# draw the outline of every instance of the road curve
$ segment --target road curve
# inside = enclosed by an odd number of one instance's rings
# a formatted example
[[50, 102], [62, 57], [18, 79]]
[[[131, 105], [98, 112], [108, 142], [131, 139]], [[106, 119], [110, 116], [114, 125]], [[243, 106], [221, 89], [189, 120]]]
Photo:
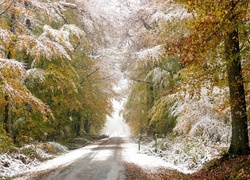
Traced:
[[82, 158], [81, 158], [69, 165], [55, 170], [55, 171], [51, 172], [46, 176], [46, 180], [125, 180], [124, 170], [122, 165], [121, 154], [121, 146], [123, 142], [123, 139], [118, 137], [113, 137], [108, 139], [102, 140], [100, 144], [92, 148], [90, 153]]

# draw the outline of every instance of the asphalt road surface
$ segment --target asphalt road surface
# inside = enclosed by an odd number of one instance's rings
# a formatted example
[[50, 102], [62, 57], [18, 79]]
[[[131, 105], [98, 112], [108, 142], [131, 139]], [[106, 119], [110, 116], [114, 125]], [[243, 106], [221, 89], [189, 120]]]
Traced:
[[[93, 147], [88, 155], [81, 158], [69, 165], [55, 170], [46, 175], [46, 180], [124, 180], [125, 178], [124, 171], [121, 158], [121, 145], [123, 142], [122, 138], [116, 137], [111, 137], [113, 138], [106, 139], [96, 146]], [[43, 179], [45, 178], [40, 178]]]

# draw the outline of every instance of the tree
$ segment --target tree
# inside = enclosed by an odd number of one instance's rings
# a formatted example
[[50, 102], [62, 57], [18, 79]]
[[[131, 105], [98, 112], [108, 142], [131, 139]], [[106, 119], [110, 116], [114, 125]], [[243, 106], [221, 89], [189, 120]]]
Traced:
[[150, 106], [148, 103], [149, 97], [150, 95], [147, 86], [147, 84], [143, 83], [134, 82], [132, 85], [131, 89], [132, 89], [130, 93], [129, 94], [128, 99], [123, 112], [123, 116], [125, 120], [129, 125], [131, 129], [131, 131], [135, 134], [148, 134], [149, 132], [149, 128], [148, 130], [149, 124], [149, 120], [148, 113]]
[[152, 1], [148, 2], [141, 2], [136, 6], [128, 6], [131, 12], [128, 17], [128, 21], [125, 28], [128, 31], [125, 31], [122, 39], [124, 44], [130, 44], [127, 48], [128, 57], [123, 65], [123, 70], [127, 75], [130, 80], [135, 81], [131, 85], [132, 89], [129, 94], [127, 105], [124, 112], [124, 117], [131, 126], [133, 130], [138, 133], [141, 126], [142, 132], [150, 134], [157, 132], [164, 134], [170, 133], [173, 129], [176, 123], [176, 117], [172, 116], [169, 111], [171, 107], [171, 103], [162, 104], [165, 95], [170, 94], [175, 92], [175, 86], [178, 81], [178, 74], [181, 68], [181, 67], [178, 63], [179, 59], [178, 55], [168, 56], [164, 57], [164, 44], [168, 41], [174, 41], [180, 37], [185, 29], [183, 23], [188, 15], [181, 6], [163, 1]]
[[229, 6], [230, 10], [228, 15], [227, 20], [229, 24], [228, 30], [225, 37], [225, 56], [228, 61], [227, 66], [227, 70], [229, 86], [230, 96], [231, 111], [232, 121], [232, 131], [231, 144], [229, 150], [229, 154], [237, 155], [240, 154], [249, 154], [250, 152], [248, 130], [248, 126], [246, 106], [244, 85], [244, 81], [242, 76], [241, 57], [239, 34], [239, 27], [240, 19], [244, 17], [240, 14], [242, 13], [240, 8], [248, 8], [248, 1], [243, 1], [241, 2], [233, 0], [230, 0]]
[[16, 46], [22, 44], [23, 32], [21, 31], [25, 31], [27, 27], [27, 22], [19, 21], [20, 10], [25, 6], [25, 3], [15, 0], [13, 1], [5, 1], [1, 2], [1, 16], [0, 16], [2, 24], [0, 29], [1, 33], [1, 39], [0, 41], [2, 54], [1, 52], [1, 95], [3, 95], [3, 100], [5, 105], [4, 116], [4, 128], [11, 137], [12, 133], [12, 126], [13, 122], [12, 120], [11, 113], [15, 108], [23, 103], [27, 103], [35, 107], [39, 110], [45, 115], [48, 108], [45, 104], [34, 96], [25, 86], [20, 80], [26, 75], [26, 70], [23, 64], [19, 61], [20, 55], [19, 53], [21, 46]]
[[[71, 58], [74, 48], [71, 39], [82, 36], [82, 31], [74, 25], [62, 25], [61, 29], [57, 30], [44, 23], [50, 22], [54, 26], [59, 27], [64, 19], [63, 14], [65, 4], [60, 2], [20, 1], [16, 0], [14, 1], [3, 1], [1, 5], [1, 23], [1, 54], [3, 58], [1, 58], [1, 78], [3, 83], [1, 87], [3, 99], [5, 110], [4, 124], [9, 124], [5, 126], [6, 131], [11, 135], [10, 128], [14, 125], [16, 133], [21, 136], [33, 132], [40, 132], [42, 135], [44, 129], [35, 129], [41, 127], [42, 122], [49, 124], [47, 119], [53, 119], [51, 111], [45, 103], [49, 104], [44, 97], [40, 96], [41, 91], [34, 85], [46, 84], [48, 91], [52, 86], [53, 81], [53, 85], [65, 90], [66, 84], [70, 87], [70, 91], [75, 90], [73, 79], [77, 76], [69, 62]], [[31, 131], [25, 131], [19, 130], [21, 123], [26, 123], [25, 127]], [[67, 3], [68, 6], [73, 6], [73, 4]], [[10, 111], [12, 111], [12, 116], [10, 119]], [[43, 12], [45, 16], [39, 16]], [[49, 93], [46, 97], [51, 97]], [[47, 15], [48, 18], [42, 18]], [[15, 123], [20, 124], [15, 126]], [[63, 73], [68, 73], [67, 75]]]
[[92, 1], [84, 2], [71, 0], [67, 1], [33, 0], [12, 0], [14, 1], [2, 0], [0, 10], [0, 82], [0, 102], [1, 106], [0, 111], [3, 116], [3, 121], [1, 121], [1, 130], [8, 133], [14, 140], [29, 139], [31, 137], [36, 140], [60, 140], [72, 137], [81, 136], [86, 134], [98, 134], [105, 123], [106, 119], [106, 115], [110, 115], [112, 109], [111, 100], [114, 96], [112, 89], [111, 73], [107, 75], [104, 62], [99, 61], [96, 52], [100, 51], [104, 52], [108, 41], [104, 35], [107, 31], [104, 27], [101, 15], [93, 11], [91, 5]]
[[[240, 50], [245, 48], [240, 46], [240, 42], [243, 46], [245, 38], [242, 38], [242, 43], [240, 40], [242, 36], [239, 32], [244, 29], [246, 21], [246, 13], [248, 6], [248, 1], [240, 1], [236, 0], [224, 1], [208, 1], [203, 2], [195, 1], [180, 1], [188, 6], [189, 12], [193, 12], [194, 18], [190, 20], [192, 27], [188, 33], [187, 33], [180, 39], [179, 44], [172, 48], [173, 52], [181, 54], [181, 63], [187, 67], [188, 67], [200, 64], [203, 69], [210, 69], [210, 75], [219, 66], [211, 64], [222, 63], [222, 67], [226, 66], [230, 96], [232, 127], [232, 133], [231, 144], [228, 153], [232, 155], [246, 154], [250, 153], [249, 148], [248, 129], [247, 122], [246, 103], [245, 99], [244, 82], [242, 77], [241, 58], [245, 52]], [[223, 61], [217, 54], [224, 56]], [[179, 47], [178, 51], [173, 49]], [[222, 72], [217, 69], [218, 74]], [[222, 47], [224, 47], [224, 52], [222, 51]]]

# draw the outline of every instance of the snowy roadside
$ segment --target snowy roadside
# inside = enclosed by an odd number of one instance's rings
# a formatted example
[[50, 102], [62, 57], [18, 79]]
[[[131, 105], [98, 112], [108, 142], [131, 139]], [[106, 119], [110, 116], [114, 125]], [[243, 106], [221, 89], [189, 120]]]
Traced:
[[[158, 148], [155, 148], [155, 140], [147, 142], [141, 142], [140, 151], [138, 151], [138, 144], [131, 141], [129, 141], [123, 145], [123, 156], [125, 161], [139, 166], [143, 170], [146, 172], [150, 172], [154, 173], [154, 171], [160, 169], [175, 170], [181, 173], [186, 174], [191, 174], [196, 172], [202, 169], [206, 163], [210, 162], [211, 160], [220, 158], [224, 151], [228, 148], [226, 143], [217, 143], [205, 144], [203, 140], [198, 139], [189, 137], [178, 137], [173, 141], [166, 138], [161, 138], [157, 139]], [[164, 148], [160, 150], [159, 148]]]
[[[177, 146], [180, 148], [181, 144], [177, 144], [173, 145], [176, 149], [173, 149], [165, 151], [157, 150], [157, 152], [153, 151], [155, 150], [152, 144], [141, 145], [141, 149], [142, 150], [138, 151], [138, 144], [130, 139], [123, 137], [124, 142], [121, 147], [121, 160], [127, 163], [131, 163], [136, 165], [144, 171], [148, 173], [155, 173], [159, 169], [176, 170], [185, 174], [189, 174], [199, 170], [193, 168], [195, 167], [189, 168], [193, 161], [190, 155], [181, 152], [177, 152]], [[36, 159], [32, 161], [26, 157], [22, 155], [18, 154], [14, 158], [5, 154], [0, 157], [0, 163], [1, 167], [0, 172], [0, 179], [6, 179], [9, 177], [14, 177], [23, 174], [23, 176], [15, 179], [26, 179], [24, 174], [35, 174], [39, 172], [45, 171], [49, 171], [61, 167], [66, 166], [70, 164], [80, 158], [88, 156], [93, 150], [93, 148], [100, 147], [100, 141], [94, 144], [90, 144], [82, 148], [70, 151], [64, 151], [64, 154], [58, 156], [50, 160], [40, 162]], [[209, 154], [205, 155], [203, 159], [197, 161], [197, 168], [201, 167], [204, 162], [200, 162], [205, 160], [207, 161], [217, 153], [212, 154], [214, 155]], [[98, 154], [98, 159], [104, 159], [108, 155], [106, 151]], [[38, 148], [39, 153], [45, 156], [50, 156], [39, 149]], [[195, 147], [194, 149], [190, 149], [191, 153], [196, 150], [196, 154], [200, 154]], [[186, 141], [185, 144], [189, 144]], [[176, 158], [178, 161], [177, 163]]]
[[[57, 168], [60, 167], [64, 167], [72, 163], [77, 160], [77, 159], [86, 157], [88, 155], [92, 152], [92, 149], [96, 148], [100, 145], [97, 145], [102, 141], [97, 141], [96, 143], [88, 145], [84, 147], [74, 150], [70, 151], [66, 153], [56, 157], [52, 159], [39, 164], [38, 166], [31, 166], [30, 169], [20, 173], [25, 175], [19, 178], [15, 178], [15, 180], [23, 180], [27, 178], [27, 180], [29, 175], [30, 177], [30, 174], [35, 174], [39, 172], [52, 170]], [[100, 159], [105, 159], [107, 155], [108, 154], [100, 153], [98, 155], [99, 160]], [[29, 174], [28, 175], [26, 178], [25, 174]], [[99, 157], [102, 156], [104, 157]]]
[[175, 166], [165, 161], [161, 158], [156, 156], [145, 153], [145, 149], [146, 150], [150, 148], [146, 146], [140, 146], [141, 151], [138, 151], [138, 144], [137, 144], [132, 141], [127, 139], [127, 142], [123, 144], [122, 148], [123, 148], [122, 154], [123, 158], [124, 161], [128, 163], [132, 163], [137, 165], [144, 170], [148, 172], [153, 172], [160, 168], [165, 168], [170, 170], [177, 169]]
[[66, 147], [54, 142], [50, 142], [46, 143], [41, 143], [37, 144], [27, 145], [21, 148], [17, 148], [13, 149], [13, 152], [9, 153], [1, 154], [0, 157], [0, 179], [7, 179], [23, 173], [30, 170], [32, 167], [36, 167], [44, 161], [52, 158], [56, 156], [57, 155], [62, 154], [68, 152], [68, 150]]
[[[68, 151], [65, 147], [60, 145], [60, 144], [55, 143], [51, 143], [55, 146], [59, 149], [60, 149], [62, 155], [57, 156], [50, 154], [47, 153], [41, 149], [36, 147], [32, 147], [32, 150], [36, 151], [39, 155], [44, 157], [46, 159], [50, 158], [50, 160], [45, 160], [47, 161], [42, 162], [37, 159], [36, 158], [32, 160], [32, 159], [22, 154], [12, 154], [10, 155], [6, 154], [0, 155], [0, 179], [6, 179], [17, 176], [22, 174], [35, 173], [40, 171], [52, 169], [56, 168], [60, 166], [65, 166], [73, 162], [77, 159], [81, 157], [83, 157], [90, 152], [91, 152], [91, 148], [97, 147], [97, 145], [89, 145], [85, 147], [76, 150]], [[25, 177], [23, 177], [19, 179], [25, 179]]]
[[[26, 178], [25, 174], [35, 174], [44, 171], [48, 171], [59, 167], [66, 166], [70, 164], [78, 159], [86, 156], [93, 151], [91, 149], [98, 147], [98, 143], [90, 145], [88, 145], [82, 148], [75, 150], [73, 150], [49, 160], [42, 162], [35, 160], [34, 162], [26, 164], [20, 160], [9, 157], [8, 162], [10, 167], [2, 168], [0, 176], [2, 179], [6, 179], [9, 177], [13, 177], [23, 175], [20, 177], [14, 179], [19, 180], [27, 179]], [[147, 171], [153, 171], [159, 168], [164, 168], [171, 169], [175, 168], [168, 163], [159, 157], [154, 156], [145, 154], [138, 151], [138, 145], [129, 139], [128, 138], [124, 138], [125, 143], [122, 146], [121, 154], [122, 156], [122, 161], [135, 164]], [[99, 156], [107, 156], [107, 154], [103, 153], [99, 153]], [[146, 147], [142, 147], [142, 150], [147, 148]], [[7, 155], [0, 156], [2, 157], [4, 156], [6, 157]], [[0, 158], [1, 161], [4, 160]], [[98, 157], [101, 158], [103, 157]]]
[[[136, 165], [146, 172], [151, 173], [155, 173], [159, 169], [176, 170], [185, 174], [189, 174], [199, 170], [200, 167], [202, 167], [203, 163], [213, 158], [216, 153], [214, 151], [214, 155], [210, 154], [206, 154], [202, 159], [196, 160], [198, 164], [194, 167], [190, 168], [190, 163], [192, 166], [193, 160], [190, 154], [187, 154], [178, 149], [183, 145], [176, 140], [172, 148], [167, 151], [158, 150], [155, 153], [155, 149], [152, 144], [142, 145], [139, 152], [138, 149], [138, 144], [134, 141], [128, 138], [124, 137], [121, 152], [122, 160], [126, 163], [131, 163]], [[36, 159], [32, 161], [22, 155], [18, 154], [19, 158], [16, 157], [12, 158], [6, 154], [1, 156], [0, 157], [0, 163], [1, 167], [0, 174], [0, 178], [5, 179], [9, 177], [14, 177], [18, 175], [23, 174], [24, 176], [15, 179], [26, 179], [24, 174], [35, 174], [44, 171], [50, 171], [59, 167], [66, 166], [70, 164], [80, 158], [84, 158], [85, 157], [92, 152], [93, 148], [97, 148], [102, 141], [97, 141], [96, 143], [88, 145], [82, 148], [70, 151], [65, 151], [64, 149], [64, 154], [55, 157], [55, 158], [42, 162], [40, 162]], [[189, 153], [195, 154], [199, 153], [196, 148], [192, 149], [190, 146]], [[98, 154], [98, 158], [105, 159], [106, 154], [102, 152]], [[38, 148], [40, 154], [43, 154], [43, 156], [50, 156]], [[174, 147], [179, 148], [177, 149], [172, 149]], [[207, 151], [208, 146], [204, 149]], [[188, 144], [187, 140], [184, 144]], [[193, 141], [191, 145], [194, 145]]]

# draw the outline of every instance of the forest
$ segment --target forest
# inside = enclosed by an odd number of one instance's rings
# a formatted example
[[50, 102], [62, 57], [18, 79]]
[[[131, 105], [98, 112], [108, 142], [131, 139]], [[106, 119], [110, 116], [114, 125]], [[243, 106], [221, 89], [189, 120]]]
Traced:
[[[133, 61], [127, 61], [128, 76], [133, 80], [128, 98], [128, 102], [125, 108], [124, 117], [128, 122], [133, 130], [138, 133], [157, 133], [166, 135], [170, 133], [188, 135], [199, 137], [206, 137], [208, 141], [216, 141], [221, 142], [227, 132], [227, 138], [231, 137], [232, 141], [230, 148], [230, 152], [235, 153], [245, 153], [249, 152], [248, 141], [248, 124], [247, 117], [249, 117], [249, 69], [249, 5], [248, 1], [231, 1], [179, 1], [172, 4], [165, 1], [160, 6], [157, 4], [154, 9], [150, 3], [146, 5], [145, 11], [138, 11], [143, 24], [141, 27], [133, 22], [134, 28], [140, 28], [141, 33], [132, 40], [135, 42], [131, 47], [131, 52], [136, 51]], [[232, 127], [232, 132], [228, 130]], [[225, 126], [229, 127], [222, 130]], [[159, 7], [163, 8], [162, 12]]]
[[[102, 37], [103, 24], [96, 22], [92, 22], [90, 15], [84, 13], [84, 9], [77, 8], [77, 5], [72, 2], [56, 1], [30, 1], [9, 0], [1, 2], [1, 27], [0, 31], [1, 63], [1, 111], [1, 152], [6, 150], [13, 145], [20, 145], [35, 141], [66, 141], [70, 138], [88, 135], [89, 134], [98, 134], [101, 130], [105, 122], [106, 116], [110, 114], [112, 110], [111, 100], [115, 94], [112, 89], [112, 82], [108, 79], [102, 79], [109, 75], [99, 68], [103, 65], [95, 59], [94, 54], [99, 45], [105, 43], [105, 37]], [[82, 21], [88, 21], [93, 27], [84, 24]]]
[[[157, 136], [165, 139], [161, 145], [161, 149], [170, 151], [168, 155], [176, 165], [192, 160], [188, 168], [196, 167], [218, 154], [225, 154], [231, 156], [249, 154], [250, 96], [250, 5], [248, 0], [143, 0], [118, 0], [114, 1], [76, 0], [0, 0], [0, 112], [1, 116], [0, 127], [0, 153], [8, 152], [15, 146], [20, 147], [27, 143], [55, 141], [64, 143], [73, 138], [101, 135], [107, 117], [113, 113], [112, 100], [125, 98], [126, 102], [121, 113], [134, 135]], [[113, 89], [122, 79], [126, 79], [127, 87], [118, 92]], [[102, 3], [110, 7], [109, 12], [101, 8]], [[181, 155], [176, 160], [175, 154]]]

